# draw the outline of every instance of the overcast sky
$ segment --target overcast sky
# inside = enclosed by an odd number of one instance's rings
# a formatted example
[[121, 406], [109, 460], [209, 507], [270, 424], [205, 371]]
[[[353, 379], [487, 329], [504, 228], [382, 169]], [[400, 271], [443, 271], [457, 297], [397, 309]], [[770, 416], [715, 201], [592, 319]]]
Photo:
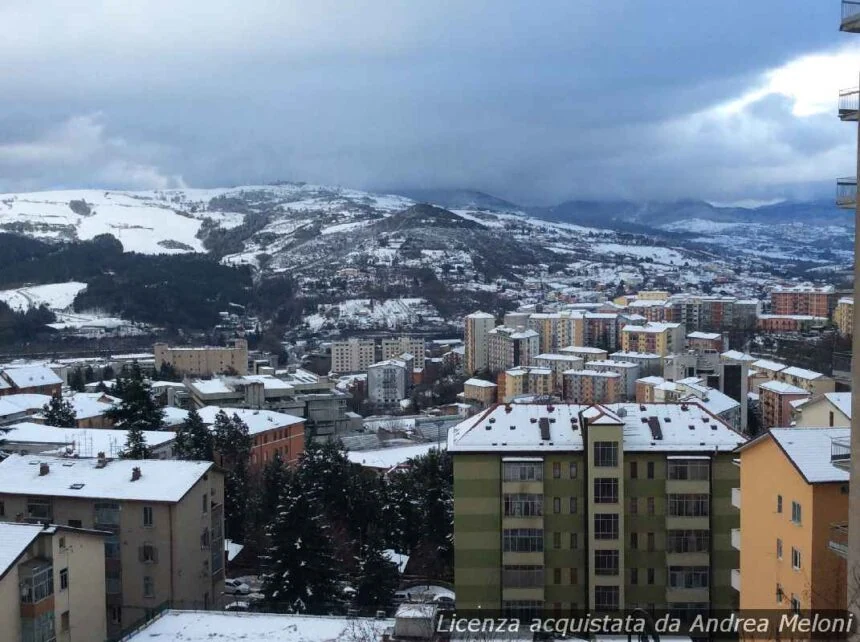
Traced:
[[856, 129], [836, 119], [837, 89], [856, 85], [860, 71], [860, 36], [838, 32], [840, 0], [403, 0], [197, 0], [0, 0], [0, 192], [76, 187], [149, 188], [187, 185], [201, 187], [297, 180], [362, 188], [475, 188], [525, 204], [547, 204], [573, 198], [674, 199], [688, 197], [724, 202], [833, 196], [834, 178], [854, 172]]

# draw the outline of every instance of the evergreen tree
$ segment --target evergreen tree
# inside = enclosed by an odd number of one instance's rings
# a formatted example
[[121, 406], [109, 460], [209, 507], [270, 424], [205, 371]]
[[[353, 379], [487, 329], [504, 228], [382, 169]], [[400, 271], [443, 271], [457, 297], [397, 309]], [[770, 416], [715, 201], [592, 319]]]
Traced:
[[43, 406], [44, 422], [47, 426], [64, 427], [76, 427], [76, 413], [72, 405], [69, 401], [64, 399], [58, 394], [54, 394], [49, 402]]
[[108, 381], [113, 379], [115, 375], [114, 368], [110, 365], [106, 365], [102, 371], [102, 378], [101, 376], [102, 381]]
[[249, 495], [248, 463], [251, 447], [251, 440], [247, 426], [235, 413], [231, 419], [223, 410], [216, 415], [213, 431], [214, 448], [217, 452], [222, 466], [227, 472], [225, 479], [225, 528], [227, 537], [235, 541], [243, 541], [246, 522], [253, 514], [249, 505]]
[[191, 460], [214, 461], [214, 439], [212, 433], [204, 423], [196, 408], [192, 408], [186, 418], [178, 428], [175, 441], [175, 451], [177, 459]]
[[87, 365], [84, 371], [84, 379], [85, 383], [92, 383], [95, 379], [94, 371], [91, 365]]
[[69, 378], [69, 385], [72, 390], [76, 392], [85, 392], [85, 380], [83, 372], [81, 368], [77, 366], [72, 372]]
[[338, 597], [338, 581], [341, 577], [330, 537], [330, 528], [318, 505], [298, 482], [285, 487], [275, 518], [266, 532], [272, 544], [268, 551], [269, 570], [263, 577], [263, 593], [270, 609], [282, 612], [303, 612], [319, 614], [326, 613]]
[[388, 607], [399, 584], [399, 571], [397, 566], [384, 555], [377, 539], [362, 547], [358, 560], [358, 567], [355, 584], [356, 592], [354, 600], [359, 609], [374, 610]]
[[171, 363], [163, 362], [156, 373], [159, 380], [166, 381], [171, 381], [178, 382], [183, 379], [177, 370]]
[[125, 449], [122, 456], [128, 459], [148, 459], [151, 453], [149, 448], [146, 443], [145, 436], [141, 427], [135, 425], [128, 429]]
[[130, 368], [126, 369], [116, 379], [112, 394], [120, 399], [120, 403], [107, 412], [106, 416], [113, 420], [117, 426], [128, 428], [136, 427], [141, 430], [158, 430], [164, 428], [164, 413], [162, 409], [156, 402], [152, 392], [150, 383], [144, 377], [140, 367], [135, 361]]
[[276, 455], [273, 459], [268, 462], [263, 469], [261, 482], [260, 515], [262, 523], [276, 514], [280, 498], [286, 486], [292, 482], [290, 470], [286, 466], [280, 456]]

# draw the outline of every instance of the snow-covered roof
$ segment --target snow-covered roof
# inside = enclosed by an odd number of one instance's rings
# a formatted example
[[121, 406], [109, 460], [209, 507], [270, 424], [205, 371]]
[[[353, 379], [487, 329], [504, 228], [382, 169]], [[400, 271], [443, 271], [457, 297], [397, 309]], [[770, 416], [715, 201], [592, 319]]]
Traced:
[[477, 311], [466, 316], [467, 319], [495, 319], [494, 315], [488, 313], [480, 312], [482, 311]]
[[783, 370], [787, 367], [786, 364], [765, 359], [759, 359], [761, 360], [754, 361], [751, 365], [753, 368], [779, 372]]
[[470, 378], [464, 382], [464, 386], [484, 387], [489, 388], [494, 388], [498, 385], [492, 382], [477, 378]]
[[715, 415], [719, 415], [739, 407], [740, 403], [724, 393], [716, 389], [705, 387], [704, 391], [705, 397], [703, 398], [696, 395], [690, 395], [689, 397], [679, 400], [683, 402], [696, 402], [702, 405]]
[[735, 361], [754, 362], [756, 361], [756, 358], [750, 355], [737, 350], [729, 350], [729, 351], [722, 352], [720, 356], [726, 359]]
[[717, 340], [722, 338], [722, 335], [718, 333], [711, 333], [696, 331], [687, 334], [687, 339]]
[[817, 293], [831, 294], [835, 292], [835, 287], [831, 285], [823, 286], [798, 285], [794, 286], [774, 286], [771, 291], [773, 293]]
[[432, 450], [440, 448], [444, 450], [448, 445], [444, 443], [429, 442], [414, 445], [359, 451], [351, 451], [346, 454], [351, 462], [369, 468], [388, 470], [405, 463], [412, 458], [428, 454]]
[[197, 410], [206, 425], [214, 425], [216, 415], [222, 410], [231, 418], [235, 414], [248, 426], [249, 434], [253, 435], [270, 430], [304, 422], [305, 418], [278, 412], [266, 410], [259, 410], [213, 406], [205, 406]]
[[[623, 423], [624, 451], [683, 451], [708, 453], [730, 451], [745, 441], [744, 437], [730, 428], [726, 423], [711, 413], [698, 402], [686, 404], [610, 404], [599, 406], [589, 406], [574, 404], [526, 404], [496, 405], [481, 413], [460, 423], [448, 432], [448, 450], [453, 453], [484, 452], [513, 452], [580, 451], [583, 447], [581, 423], [590, 416], [605, 422]], [[543, 419], [548, 420], [549, 440], [541, 440], [541, 424]], [[662, 439], [657, 439], [650, 424], [659, 424]], [[611, 413], [615, 419], [606, 419]]]
[[662, 333], [680, 327], [680, 324], [676, 323], [668, 323], [652, 322], [645, 325], [627, 325], [622, 328], [622, 332], [651, 333]]
[[536, 356], [532, 359], [533, 361], [539, 359], [551, 361], [561, 361], [570, 362], [568, 361], [580, 359], [574, 355], [570, 354], [547, 353], [543, 353]]
[[121, 400], [103, 393], [75, 393], [75, 394], [67, 399], [75, 411], [75, 415], [78, 420], [96, 417], [103, 415], [117, 403]]
[[757, 318], [765, 320], [772, 320], [789, 319], [799, 321], [808, 321], [825, 320], [825, 317], [820, 317], [809, 315], [804, 315], [790, 314], [786, 315], [768, 314], [759, 314]]
[[648, 377], [643, 377], [636, 380], [636, 383], [641, 383], [649, 385], [657, 386], [662, 384], [666, 382], [665, 378], [658, 376], [646, 376]]
[[779, 373], [782, 375], [796, 377], [800, 379], [814, 380], [825, 376], [821, 373], [807, 369], [792, 366], [784, 369]]
[[807, 398], [796, 399], [789, 401], [789, 405], [796, 410], [807, 404], [811, 400], [808, 396]]
[[572, 354], [604, 354], [608, 352], [604, 349], [588, 346], [568, 346], [566, 347], [560, 348], [560, 352], [568, 352]]
[[[124, 451], [127, 438], [127, 431], [110, 429], [70, 428], [63, 428], [28, 422], [22, 422], [8, 426], [9, 431], [3, 436], [9, 446], [17, 444], [37, 444], [54, 445], [59, 449], [64, 446], [72, 447], [72, 453], [80, 457], [96, 457], [98, 452], [103, 452], [109, 457], [117, 457]], [[147, 445], [152, 448], [175, 440], [175, 433], [171, 431], [143, 431]]]
[[845, 304], [849, 304], [853, 305], [855, 299], [851, 296], [844, 296], [839, 298], [838, 303]]
[[246, 375], [236, 379], [241, 383], [254, 382], [263, 383], [265, 390], [275, 390], [286, 391], [294, 389], [293, 385], [277, 377], [270, 375]]
[[550, 368], [534, 366], [520, 366], [515, 368], [510, 369], [505, 372], [506, 376], [525, 376], [531, 374], [547, 376], [552, 375], [552, 371]]
[[758, 388], [781, 394], [809, 394], [808, 391], [784, 382], [776, 381], [767, 381], [760, 384]]
[[42, 366], [29, 366], [27, 367], [19, 367], [7, 368], [2, 371], [3, 375], [17, 388], [26, 388], [38, 386], [55, 385], [60, 385], [63, 383], [62, 379], [53, 372], [50, 368]]
[[829, 401], [842, 413], [850, 420], [852, 416], [852, 393], [848, 392], [831, 392], [824, 395], [828, 401]]
[[596, 367], [602, 367], [626, 369], [638, 368], [639, 364], [628, 362], [612, 360], [592, 360], [587, 363], [588, 368], [592, 369]]
[[244, 549], [244, 545], [233, 541], [229, 539], [225, 539], [224, 543], [225, 551], [227, 557], [227, 561], [229, 562], [233, 561], [238, 554]]
[[44, 528], [40, 525], [16, 523], [0, 523], [0, 579], [4, 576], [10, 568], [22, 555], [39, 535]]
[[17, 407], [22, 411], [28, 411], [41, 410], [45, 405], [51, 401], [51, 396], [47, 395], [30, 393], [23, 393], [3, 396], [2, 400]]
[[613, 371], [600, 371], [588, 369], [579, 370], [576, 369], [566, 370], [562, 374], [564, 375], [591, 377], [620, 378], [620, 374]]
[[228, 394], [233, 392], [233, 389], [226, 384], [224, 380], [216, 378], [215, 379], [205, 380], [194, 380], [188, 384], [202, 394]]
[[172, 406], [166, 406], [162, 408], [163, 412], [164, 424], [167, 426], [176, 426], [184, 422], [188, 415], [188, 411], [184, 409]]
[[[11, 455], [0, 463], [0, 494], [21, 494], [45, 496], [98, 498], [135, 501], [178, 502], [212, 466], [212, 462], [146, 459], [148, 460], [118, 459], [109, 461], [103, 468], [98, 468], [96, 459], [61, 460], [36, 456]], [[131, 481], [133, 467], [140, 467], [141, 477], [135, 481]], [[40, 476], [40, 463], [48, 463], [50, 472]]]
[[834, 466], [831, 462], [831, 448], [833, 439], [850, 439], [850, 428], [793, 428], [773, 428], [769, 432], [808, 483], [839, 482], [847, 482], [850, 475], [849, 471]]
[[398, 570], [401, 574], [404, 573], [409, 559], [409, 555], [399, 553], [392, 549], [386, 549], [382, 551], [385, 558], [394, 563], [398, 566]]
[[636, 360], [655, 359], [661, 359], [660, 355], [656, 353], [639, 352], [631, 351], [618, 351], [611, 354], [609, 359], [621, 361], [627, 358]]
[[127, 638], [127, 642], [150, 642], [154, 640], [192, 642], [274, 642], [332, 642], [352, 639], [352, 634], [360, 635], [361, 639], [378, 640], [386, 630], [394, 626], [394, 619], [353, 618], [330, 616], [318, 616], [212, 611], [179, 611], [169, 610]]

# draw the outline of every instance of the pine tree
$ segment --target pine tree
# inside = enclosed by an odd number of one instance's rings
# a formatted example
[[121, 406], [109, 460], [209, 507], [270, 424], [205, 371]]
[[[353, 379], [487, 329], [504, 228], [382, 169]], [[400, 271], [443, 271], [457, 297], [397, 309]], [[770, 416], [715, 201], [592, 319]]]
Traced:
[[261, 484], [260, 513], [261, 521], [265, 522], [276, 513], [281, 495], [288, 484], [292, 482], [290, 472], [279, 455], [277, 455], [266, 464], [263, 470]]
[[145, 459], [149, 458], [151, 453], [149, 448], [146, 443], [145, 436], [141, 427], [136, 425], [129, 428], [127, 435], [125, 449], [123, 453], [123, 458], [132, 459]]
[[72, 390], [76, 392], [83, 392], [86, 390], [85, 385], [85, 380], [83, 370], [79, 367], [73, 370], [69, 378], [69, 385]]
[[317, 502], [316, 504], [298, 482], [285, 487], [277, 513], [267, 532], [272, 545], [268, 550], [269, 569], [263, 578], [263, 592], [267, 603], [272, 610], [322, 614], [327, 612], [338, 597], [338, 582], [341, 578], [338, 564], [334, 558], [329, 528]]
[[174, 446], [177, 459], [190, 460], [214, 461], [214, 439], [212, 433], [204, 423], [196, 408], [192, 408], [186, 418], [178, 428]]
[[396, 564], [389, 560], [384, 554], [378, 540], [374, 540], [363, 546], [359, 555], [355, 586], [356, 590], [355, 603], [359, 608], [370, 610], [388, 607], [399, 584], [399, 570]]
[[104, 381], [108, 381], [113, 379], [115, 375], [113, 367], [110, 365], [106, 365], [102, 371], [102, 375], [101, 380]]
[[249, 504], [249, 486], [248, 463], [251, 447], [251, 440], [247, 426], [235, 413], [231, 419], [224, 411], [220, 411], [216, 416], [213, 428], [213, 437], [214, 447], [220, 458], [222, 467], [228, 471], [225, 477], [225, 529], [227, 537], [235, 541], [243, 541], [247, 522], [253, 513]]
[[91, 365], [87, 365], [84, 371], [84, 379], [85, 383], [92, 383], [95, 379], [94, 371]]
[[130, 429], [134, 427], [140, 430], [161, 430], [164, 426], [164, 413], [162, 409], [156, 402], [152, 392], [150, 383], [145, 379], [139, 365], [135, 361], [130, 368], [117, 377], [112, 394], [120, 399], [120, 403], [105, 414], [118, 426]]
[[43, 406], [44, 422], [47, 426], [64, 427], [76, 427], [76, 413], [72, 405], [69, 401], [62, 398], [59, 394], [55, 394], [48, 403]]

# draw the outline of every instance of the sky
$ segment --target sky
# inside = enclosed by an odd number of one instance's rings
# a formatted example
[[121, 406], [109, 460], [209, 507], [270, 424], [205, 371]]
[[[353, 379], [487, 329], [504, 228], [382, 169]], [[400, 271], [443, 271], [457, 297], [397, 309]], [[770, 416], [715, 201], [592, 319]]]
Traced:
[[289, 180], [371, 189], [476, 189], [526, 205], [548, 205], [571, 199], [666, 200], [692, 197], [727, 204], [833, 197], [835, 177], [854, 174], [857, 128], [836, 118], [837, 91], [857, 84], [860, 73], [860, 35], [839, 33], [840, 0], [435, 0], [170, 0], [0, 0], [0, 193], [81, 187], [136, 189], [227, 186]]

